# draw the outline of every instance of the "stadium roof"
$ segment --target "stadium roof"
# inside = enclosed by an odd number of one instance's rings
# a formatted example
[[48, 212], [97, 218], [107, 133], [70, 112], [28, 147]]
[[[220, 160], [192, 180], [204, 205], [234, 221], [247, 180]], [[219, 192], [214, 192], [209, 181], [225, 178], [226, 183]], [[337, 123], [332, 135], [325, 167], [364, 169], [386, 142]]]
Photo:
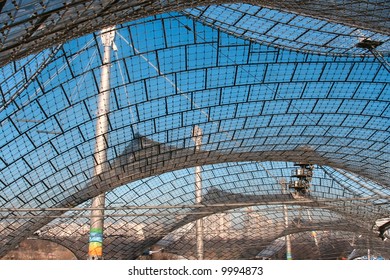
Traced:
[[[390, 35], [390, 23], [389, 19], [390, 5], [387, 0], [379, 0], [359, 1], [355, 0], [319, 1], [297, 1], [293, 0], [281, 1], [248, 0], [244, 5], [236, 1], [208, 1], [200, 0], [194, 1], [170, 0], [148, 1], [125, 1], [121, 0], [113, 1], [70, 0], [66, 1], [52, 0], [27, 0], [11, 1], [0, 1], [0, 39], [0, 60], [1, 66], [5, 63], [81, 35], [85, 35], [116, 23], [120, 23], [173, 10], [182, 11], [187, 8], [196, 7], [186, 12], [216, 26], [222, 27], [240, 35], [279, 45], [286, 45], [298, 49], [307, 44], [313, 44], [321, 50], [326, 52], [335, 48], [343, 52], [355, 37], [369, 36], [384, 39], [382, 35]], [[207, 6], [212, 5], [235, 2], [239, 4], [219, 6]], [[266, 24], [256, 25], [262, 20]], [[312, 38], [316, 38], [314, 43]]]
[[[192, 258], [195, 252], [189, 241], [194, 239], [194, 221], [204, 216], [208, 258], [253, 258], [264, 252], [278, 256], [278, 240], [288, 234], [293, 236], [293, 244], [315, 244], [317, 252], [312, 258], [335, 258], [349, 250], [369, 247], [378, 253], [390, 257], [388, 246], [377, 235], [387, 229], [380, 226], [390, 221], [390, 68], [388, 62], [390, 50], [389, 1], [326, 1], [272, 1], [215, 5], [218, 1], [106, 1], [5, 1], [0, 3], [0, 59], [1, 67], [0, 156], [0, 255], [4, 255], [22, 240], [35, 235], [64, 244], [82, 258], [87, 254], [90, 199], [101, 193], [106, 193], [105, 254], [110, 259], [136, 258], [149, 246], [159, 244], [184, 257]], [[97, 107], [103, 51], [99, 29], [116, 23], [115, 46], [112, 55], [109, 124], [109, 133], [105, 136], [108, 157], [102, 175], [93, 176]], [[314, 165], [309, 195], [297, 197], [284, 189], [295, 174], [298, 162]], [[195, 166], [202, 166], [203, 205], [194, 204]], [[202, 130], [201, 146], [197, 148], [192, 135], [195, 125]], [[295, 255], [303, 256], [307, 247], [297, 246]], [[363, 41], [376, 43], [375, 47], [360, 47]], [[289, 227], [284, 222], [288, 211]], [[319, 232], [317, 237], [310, 237], [313, 231]]]

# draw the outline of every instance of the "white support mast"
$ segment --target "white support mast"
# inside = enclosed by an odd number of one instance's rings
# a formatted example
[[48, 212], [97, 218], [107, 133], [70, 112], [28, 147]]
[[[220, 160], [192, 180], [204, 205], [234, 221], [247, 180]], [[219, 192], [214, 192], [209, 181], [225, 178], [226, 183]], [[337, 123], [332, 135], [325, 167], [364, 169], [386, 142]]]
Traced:
[[[199, 218], [196, 222], [196, 226], [197, 260], [203, 260], [204, 256], [203, 232], [203, 218]], [[196, 165], [195, 170], [195, 204], [201, 204], [202, 200], [202, 186], [201, 167]], [[195, 143], [195, 150], [199, 152], [202, 142], [202, 137], [203, 131], [199, 126], [195, 125], [193, 129], [192, 138]]]
[[[98, 97], [98, 104], [96, 126], [96, 137], [94, 157], [95, 156], [94, 177], [101, 175], [105, 168], [107, 163], [108, 134], [108, 119], [110, 100], [110, 79], [111, 57], [111, 50], [114, 45], [115, 26], [106, 28], [101, 31], [101, 38], [104, 49], [104, 55], [101, 70], [101, 76], [100, 87]], [[88, 254], [88, 259], [93, 260], [103, 259], [103, 237], [104, 219], [105, 193], [103, 193], [92, 199], [92, 207], [97, 209], [91, 211], [89, 247]]]
[[[285, 238], [286, 254], [286, 259], [288, 260], [292, 260], [292, 253], [291, 242], [291, 238], [290, 234], [286, 234]], [[288, 232], [289, 222], [288, 213], [288, 209], [286, 204], [283, 205], [284, 215], [285, 227], [286, 233]], [[287, 187], [285, 182], [281, 182], [282, 188], [283, 195], [287, 193]]]

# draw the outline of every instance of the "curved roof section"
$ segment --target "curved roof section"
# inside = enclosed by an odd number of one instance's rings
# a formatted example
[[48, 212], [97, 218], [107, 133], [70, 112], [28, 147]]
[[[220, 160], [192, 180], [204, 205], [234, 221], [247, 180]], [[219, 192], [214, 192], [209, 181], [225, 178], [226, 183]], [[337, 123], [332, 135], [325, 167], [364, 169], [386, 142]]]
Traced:
[[184, 13], [208, 25], [219, 28], [226, 32], [238, 37], [248, 39], [260, 43], [278, 47], [296, 50], [302, 52], [307, 52], [330, 55], [354, 55], [359, 56], [370, 55], [369, 50], [356, 46], [361, 41], [368, 38], [381, 43], [377, 50], [385, 54], [390, 53], [390, 38], [388, 33], [375, 32], [367, 30], [367, 26], [363, 26], [357, 27], [352, 25], [340, 24], [339, 21], [332, 21], [305, 16], [300, 13], [294, 13], [246, 4], [227, 4], [223, 5], [218, 5], [197, 7], [185, 10]]
[[[192, 171], [188, 168], [198, 165], [226, 163], [222, 166], [204, 167], [206, 194], [220, 194], [224, 199], [222, 208], [208, 208], [204, 216], [223, 211], [234, 211], [248, 205], [232, 205], [238, 201], [256, 205], [261, 213], [264, 201], [281, 206], [287, 202], [292, 203], [292, 217], [299, 217], [301, 207], [310, 208], [317, 224], [304, 230], [318, 229], [322, 225], [328, 229], [346, 231], [354, 225], [357, 232], [374, 235], [372, 228], [379, 218], [388, 217], [390, 140], [389, 72], [374, 57], [335, 57], [301, 53], [266, 46], [232, 36], [176, 13], [169, 13], [123, 24], [117, 27], [112, 68], [108, 161], [104, 174], [98, 178], [93, 176], [96, 111], [102, 57], [99, 34], [91, 34], [69, 42], [59, 47], [5, 66], [0, 71], [4, 81], [1, 85], [2, 93], [6, 92], [0, 114], [1, 127], [0, 152], [0, 204], [2, 209], [21, 209], [4, 213], [1, 234], [1, 255], [16, 245], [19, 241], [41, 228], [41, 234], [69, 242], [80, 232], [80, 241], [86, 238], [83, 229], [87, 221], [80, 211], [65, 213], [76, 205], [84, 209], [88, 199], [102, 192], [108, 192], [108, 205], [129, 205], [138, 208], [138, 219], [126, 219], [134, 210], [111, 212], [119, 215], [109, 226], [108, 238], [116, 240], [109, 252], [114, 258], [125, 258], [120, 248], [132, 248], [127, 257], [136, 257], [144, 248], [157, 242], [171, 231], [177, 230], [199, 217], [191, 207], [183, 212], [152, 209], [149, 213], [140, 207], [152, 203], [169, 207], [192, 202]], [[292, 162], [307, 161], [317, 165], [311, 200], [305, 204], [281, 192], [280, 180], [288, 180], [293, 169]], [[125, 240], [128, 236], [114, 236], [118, 228], [127, 229], [120, 221], [140, 224], [139, 219], [156, 233], [146, 237], [136, 233], [131, 247]], [[203, 130], [201, 150], [196, 152], [191, 133], [195, 124]], [[263, 210], [282, 228], [281, 207]], [[314, 211], [322, 207], [329, 207], [334, 219], [329, 220], [327, 211]], [[265, 242], [271, 242], [286, 233], [280, 232], [280, 236], [268, 236]], [[31, 65], [39, 71], [26, 72]], [[22, 208], [32, 208], [36, 210], [23, 212]]]
[[[289, 194], [284, 194], [280, 182], [287, 180], [295, 168], [292, 163], [280, 162], [246, 163], [226, 163], [202, 167], [203, 187], [203, 200], [201, 208], [193, 204], [193, 187], [195, 179], [194, 169], [183, 169], [131, 183], [107, 193], [105, 232], [108, 240], [106, 250], [108, 259], [122, 259], [137, 258], [144, 250], [157, 242], [167, 248], [179, 247], [192, 242], [193, 230], [193, 222], [200, 217], [205, 217], [205, 232], [209, 243], [217, 243], [206, 249], [207, 254], [218, 252], [221, 258], [233, 257], [228, 250], [214, 248], [220, 242], [249, 242], [256, 242], [258, 247], [266, 246], [274, 240], [289, 233], [297, 233], [317, 230], [340, 231], [352, 231], [358, 234], [363, 234], [374, 242], [379, 239], [371, 230], [373, 220], [388, 213], [380, 207], [381, 200], [376, 198], [371, 188], [375, 188], [378, 192], [383, 191], [382, 196], [387, 196], [388, 191], [359, 178], [360, 182], [365, 182], [367, 188], [355, 184], [342, 174], [332, 168], [316, 166], [310, 198], [296, 200]], [[82, 258], [86, 253], [89, 211], [85, 210], [85, 204], [53, 221], [39, 231], [40, 238], [58, 240]], [[282, 203], [288, 205], [289, 228], [286, 232], [284, 215]], [[191, 252], [183, 253], [186, 257], [191, 257]]]
[[[0, 2], [0, 17], [1, 21], [0, 32], [1, 36], [0, 49], [0, 66], [8, 62], [25, 56], [56, 44], [62, 43], [70, 39], [93, 32], [113, 24], [117, 24], [151, 15], [169, 11], [176, 11], [195, 6], [226, 3], [236, 1], [181, 1], [163, 0], [146, 2], [142, 1], [90, 1], [86, 0], [50, 1], [46, 0], [37, 2], [29, 0], [17, 1], [8, 0]], [[390, 35], [389, 8], [389, 2], [384, 0], [356, 1], [348, 0], [341, 0], [329, 2], [324, 0], [320, 1], [261, 1], [245, 1], [252, 4], [327, 20], [357, 28], [361, 28]], [[284, 24], [282, 19], [280, 26]], [[311, 20], [303, 19], [307, 22]]]

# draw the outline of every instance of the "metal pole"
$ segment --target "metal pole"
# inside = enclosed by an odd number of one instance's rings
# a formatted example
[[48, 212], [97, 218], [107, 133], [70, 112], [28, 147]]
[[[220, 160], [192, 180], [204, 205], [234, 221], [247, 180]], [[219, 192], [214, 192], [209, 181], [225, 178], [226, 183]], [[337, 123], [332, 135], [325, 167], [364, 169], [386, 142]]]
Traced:
[[[95, 157], [94, 176], [99, 176], [103, 172], [107, 162], [108, 133], [108, 118], [110, 99], [110, 78], [111, 56], [111, 48], [113, 44], [115, 34], [114, 27], [110, 27], [102, 30], [101, 33], [101, 38], [104, 49], [104, 55], [101, 70], [101, 76], [100, 87], [98, 97], [98, 105], [96, 127], [96, 137], [94, 157]], [[102, 194], [92, 199], [92, 208], [101, 208], [96, 210], [91, 210], [90, 227], [89, 247], [88, 254], [88, 259], [93, 260], [103, 259], [103, 239], [104, 217], [105, 193]]]
[[[286, 259], [288, 260], [292, 260], [291, 240], [290, 235], [290, 234], [288, 234], [285, 236], [286, 248]], [[288, 206], [284, 205], [284, 211], [285, 221], [285, 225], [286, 231], [288, 228], [288, 212], [287, 207]]]
[[[311, 236], [313, 237], [318, 253], [318, 257], [321, 258], [321, 253], [317, 237], [317, 232], [315, 231], [311, 231]], [[307, 208], [307, 212], [309, 219], [310, 223], [312, 222], [312, 218], [310, 212], [309, 208], [308, 210]]]
[[[285, 237], [286, 249], [286, 259], [288, 260], [292, 260], [291, 240], [290, 233], [289, 235], [288, 233]], [[287, 205], [284, 204], [283, 207], [284, 213], [285, 225], [286, 233], [287, 231], [289, 226], [288, 217], [288, 210]], [[280, 185], [282, 185], [283, 194], [286, 194], [287, 192], [287, 187], [285, 183], [284, 183]]]
[[[197, 220], [196, 221], [196, 230], [197, 252], [197, 259], [199, 260], [203, 260], [204, 255], [203, 232], [203, 219], [201, 218]], [[195, 170], [195, 204], [201, 204], [202, 200], [202, 186], [201, 167], [196, 165]], [[195, 125], [193, 131], [193, 140], [195, 143], [195, 150], [199, 152], [202, 141], [202, 130], [199, 126]]]

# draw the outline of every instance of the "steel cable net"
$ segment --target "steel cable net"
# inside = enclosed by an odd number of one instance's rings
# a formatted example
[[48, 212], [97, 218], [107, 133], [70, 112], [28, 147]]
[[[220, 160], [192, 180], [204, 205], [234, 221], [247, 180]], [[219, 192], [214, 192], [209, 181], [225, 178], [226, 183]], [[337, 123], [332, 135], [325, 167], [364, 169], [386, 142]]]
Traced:
[[[367, 49], [357, 47], [358, 43], [365, 39], [373, 40], [379, 43], [377, 50], [388, 54], [390, 50], [389, 36], [388, 32], [375, 32], [368, 30], [366, 25], [360, 27], [347, 25], [329, 21], [319, 18], [305, 16], [299, 13], [294, 13], [246, 4], [229, 4], [217, 6], [215, 5], [194, 8], [185, 10], [184, 13], [208, 25], [219, 28], [226, 32], [242, 38], [269, 45], [274, 46], [307, 52], [330, 55], [347, 55], [362, 56], [370, 54]], [[389, 18], [383, 22], [389, 21]]]
[[[347, 183], [340, 174], [329, 168], [317, 172], [319, 177], [314, 179], [311, 194], [306, 200], [293, 199], [290, 194], [285, 194], [278, 181], [288, 178], [294, 166], [283, 162], [268, 163], [235, 163], [204, 166], [202, 171], [204, 192], [202, 209], [193, 205], [195, 175], [191, 169], [181, 170], [120, 187], [107, 195], [108, 203], [106, 212], [106, 257], [110, 259], [119, 259], [138, 258], [146, 248], [164, 248], [164, 257], [169, 259], [196, 258], [194, 221], [200, 217], [204, 217], [205, 259], [233, 259], [254, 258], [278, 239], [288, 234], [300, 236], [292, 245], [297, 246], [294, 252], [294, 258], [325, 258], [340, 257], [347, 252], [351, 253], [353, 249], [366, 248], [368, 242], [387, 257], [388, 251], [381, 240], [371, 231], [371, 223], [373, 219], [386, 213], [378, 206], [379, 200], [369, 191]], [[76, 253], [79, 258], [85, 257], [88, 235], [88, 211], [68, 213], [72, 218], [62, 218], [42, 228], [38, 233], [41, 238], [59, 241]], [[305, 243], [310, 242], [318, 247], [315, 254], [305, 254], [299, 246], [301, 242]], [[326, 238], [334, 235], [333, 242], [351, 243], [361, 235], [359, 242], [346, 248], [342, 246], [335, 248], [331, 247], [333, 243]], [[274, 249], [269, 258], [277, 258], [286, 253], [282, 246]], [[347, 231], [339, 241], [337, 231]], [[335, 178], [341, 181], [345, 186], [337, 184]], [[289, 221], [288, 228], [285, 223], [286, 215]], [[282, 204], [289, 205], [286, 212]], [[317, 239], [317, 229], [321, 229]], [[319, 256], [318, 249], [322, 250]]]
[[[378, 237], [380, 226], [389, 220], [389, 94], [389, 74], [383, 64], [374, 57], [336, 57], [297, 52], [266, 46], [228, 34], [219, 28], [213, 28], [178, 13], [168, 13], [118, 25], [115, 36], [115, 47], [112, 55], [109, 124], [109, 131], [105, 136], [108, 156], [103, 172], [98, 176], [93, 175], [94, 162], [98, 161], [94, 152], [100, 73], [103, 56], [99, 33], [84, 36], [35, 56], [30, 56], [1, 68], [3, 105], [1, 112], [0, 169], [1, 241], [0, 252], [3, 256], [28, 237], [54, 240], [69, 248], [80, 258], [86, 258], [89, 228], [90, 198], [106, 191], [104, 255], [108, 259], [138, 258], [148, 247], [164, 248], [165, 258], [195, 258], [194, 221], [204, 218], [205, 259], [257, 258], [284, 258], [285, 248], [279, 242], [287, 235], [291, 237], [293, 252], [297, 258], [331, 258], [346, 257], [355, 249], [370, 249], [388, 258], [387, 244]], [[308, 194], [296, 196], [288, 186], [296, 169], [297, 161], [313, 164], [313, 176]], [[202, 166], [202, 204], [196, 205], [194, 193], [195, 175], [194, 166]], [[196, 146], [192, 134], [195, 125], [202, 130], [201, 144]], [[32, 74], [25, 74], [30, 64], [40, 70]]]
[[[350, 47], [350, 41], [360, 33], [360, 29], [364, 29], [362, 35], [367, 36], [383, 37], [378, 32], [388, 36], [390, 32], [390, 23], [389, 19], [390, 5], [387, 0], [379, 0], [359, 1], [355, 0], [315, 1], [296, 0], [282, 1], [272, 1], [254, 0], [245, 2], [259, 7], [243, 5], [238, 1], [184, 1], [170, 0], [148, 1], [95, 1], [81, 0], [55, 1], [43, 0], [39, 1], [25, 0], [6, 0], [0, 2], [0, 65], [43, 49], [70, 39], [96, 31], [108, 25], [117, 24], [136, 19], [169, 11], [180, 11], [184, 9], [202, 5], [206, 8], [195, 9], [196, 16], [206, 17], [201, 13], [205, 12], [212, 16], [206, 21], [216, 21], [216, 25], [243, 34], [242, 24], [247, 21], [254, 23], [259, 28], [246, 27], [249, 37], [258, 38], [261, 30], [269, 39], [259, 39], [263, 41], [272, 42], [274, 34], [281, 37], [274, 43], [278, 45], [284, 45], [298, 49], [308, 44], [306, 50], [314, 50], [324, 52], [340, 52], [345, 53]], [[226, 18], [222, 24], [219, 19], [208, 13], [216, 7], [207, 8], [206, 6], [226, 3], [238, 2], [239, 8], [235, 5], [215, 8], [226, 13], [231, 18]], [[333, 25], [317, 19], [328, 20], [342, 25]], [[314, 43], [309, 39], [315, 35], [319, 41]], [[264, 23], [257, 25], [257, 18], [262, 18]], [[285, 32], [286, 26], [291, 24], [290, 31]], [[295, 31], [288, 38], [284, 37], [291, 31]], [[267, 8], [280, 10], [279, 12], [267, 10]], [[301, 17], [296, 15], [305, 15], [313, 18]], [[239, 12], [245, 13], [240, 17]], [[296, 43], [290, 41], [298, 39]]]

